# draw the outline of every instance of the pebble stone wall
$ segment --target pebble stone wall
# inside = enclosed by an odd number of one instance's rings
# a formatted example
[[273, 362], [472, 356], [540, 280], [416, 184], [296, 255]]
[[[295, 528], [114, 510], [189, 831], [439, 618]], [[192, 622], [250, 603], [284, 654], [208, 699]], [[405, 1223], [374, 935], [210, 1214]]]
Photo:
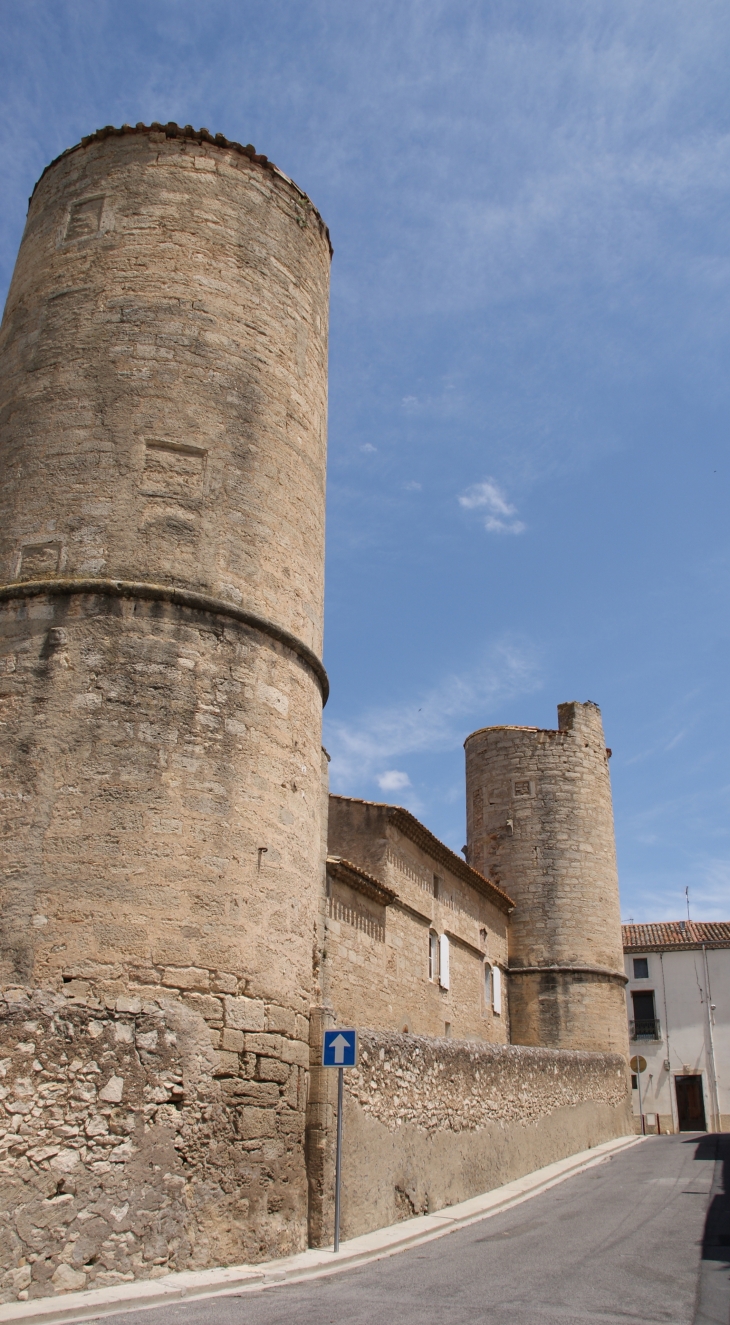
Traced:
[[[481, 1193], [576, 1152], [632, 1132], [625, 1062], [621, 1054], [557, 1050], [364, 1031], [359, 1036], [360, 1056], [358, 1068], [347, 1072], [343, 1152], [343, 1235], [352, 1237], [401, 1219], [438, 1210]], [[324, 1217], [324, 1228], [331, 1228], [331, 1209]]]
[[[178, 1269], [254, 1261], [300, 1249], [298, 1172], [303, 1142], [302, 1120], [306, 1094], [307, 1024], [286, 1009], [238, 995], [154, 987], [120, 994], [121, 980], [96, 987], [75, 979], [60, 992], [12, 987], [0, 1001], [0, 1301], [14, 1301], [163, 1275]], [[202, 987], [201, 972], [166, 972], [168, 983]], [[230, 977], [217, 985], [236, 988]]]
[[[235, 1104], [255, 1130], [266, 1098], [291, 1082], [292, 1063], [306, 1066], [306, 1021], [315, 994], [312, 953], [323, 893], [321, 713], [327, 682], [321, 663], [330, 237], [302, 190], [252, 148], [179, 126], [142, 126], [92, 135], [48, 167], [34, 192], [0, 333], [0, 982], [58, 991], [79, 978], [98, 989], [181, 988], [198, 1004], [215, 1074], [258, 1083]], [[266, 1197], [252, 1202], [215, 1253], [219, 1262], [306, 1246], [307, 1186], [303, 1146], [289, 1141], [304, 1126], [304, 1102], [296, 1092], [290, 1130], [272, 1133], [246, 1164], [258, 1168]], [[227, 998], [261, 1010], [255, 1025], [226, 1020]], [[216, 1200], [199, 1219], [219, 1239]], [[281, 1026], [267, 1024], [264, 1008], [276, 1006]], [[182, 1056], [191, 1021], [176, 1032]]]
[[609, 1049], [628, 1054], [617, 868], [608, 757], [599, 708], [593, 703], [559, 705], [559, 730], [496, 726], [472, 733], [466, 740], [467, 840], [470, 862], [507, 891], [517, 904], [510, 921], [510, 1014], [513, 1043], [583, 1049]]

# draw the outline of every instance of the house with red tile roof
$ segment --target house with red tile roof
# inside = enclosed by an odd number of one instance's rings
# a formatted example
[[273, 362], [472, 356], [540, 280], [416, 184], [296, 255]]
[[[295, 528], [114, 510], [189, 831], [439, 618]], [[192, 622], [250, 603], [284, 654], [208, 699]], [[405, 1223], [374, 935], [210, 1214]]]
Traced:
[[702, 921], [680, 920], [622, 925], [622, 931], [627, 982], [626, 991], [631, 1056], [633, 1110], [637, 1132], [730, 1131], [730, 921]]

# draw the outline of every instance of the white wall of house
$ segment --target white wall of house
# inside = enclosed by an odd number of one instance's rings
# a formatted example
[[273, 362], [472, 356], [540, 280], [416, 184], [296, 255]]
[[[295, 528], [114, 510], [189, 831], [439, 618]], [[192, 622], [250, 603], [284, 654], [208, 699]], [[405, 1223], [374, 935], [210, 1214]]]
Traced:
[[[679, 1131], [676, 1077], [700, 1075], [706, 1125], [708, 1131], [730, 1130], [730, 947], [702, 950], [650, 952], [642, 954], [633, 950], [625, 955], [625, 967], [627, 978], [627, 1013], [631, 1030], [634, 1019], [633, 992], [653, 992], [657, 1026], [638, 1025], [630, 1042], [631, 1056], [640, 1055], [646, 1060], [646, 1069], [641, 1075], [642, 1108], [647, 1131], [657, 1131], [657, 1114], [661, 1131]], [[649, 966], [647, 979], [635, 976], [635, 960], [643, 956]], [[634, 1116], [639, 1118], [639, 1091], [632, 1090]]]

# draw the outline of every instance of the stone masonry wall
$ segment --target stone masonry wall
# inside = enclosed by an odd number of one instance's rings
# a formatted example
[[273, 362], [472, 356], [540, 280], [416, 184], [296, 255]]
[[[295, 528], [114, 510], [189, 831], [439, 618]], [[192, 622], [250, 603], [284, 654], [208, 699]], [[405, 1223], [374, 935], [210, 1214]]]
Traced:
[[[347, 1072], [343, 1152], [343, 1237], [350, 1237], [413, 1215], [433, 1211], [476, 1195], [585, 1148], [631, 1132], [626, 1066], [622, 1055], [509, 1046], [361, 1031], [359, 1068]], [[331, 1212], [328, 1208], [322, 1223], [331, 1238]]]
[[11, 987], [0, 1000], [0, 1301], [13, 1301], [162, 1275], [178, 1269], [255, 1261], [303, 1248], [299, 1174], [308, 1059], [307, 1022], [283, 1008], [236, 994], [236, 979], [220, 973], [211, 988], [207, 971], [166, 971], [167, 988], [125, 989], [119, 980], [95, 986], [80, 980], [67, 982], [62, 992]]
[[[34, 191], [0, 332], [0, 982], [56, 992], [82, 979], [109, 1015], [126, 996], [185, 1004], [211, 1057], [211, 1108], [231, 1092], [239, 1102], [211, 1128], [190, 1097], [184, 1172], [210, 1192], [185, 1225], [194, 1253], [174, 1248], [175, 1264], [284, 1254], [307, 1244], [307, 1178], [303, 1142], [308, 1011], [316, 992], [313, 964], [324, 886], [322, 850], [321, 715], [327, 684], [322, 666], [329, 241], [322, 219], [299, 188], [263, 156], [189, 127], [152, 125], [94, 134], [50, 164]], [[34, 1081], [71, 1067], [53, 1056], [59, 1042], [48, 1032], [51, 1057], [25, 1076]], [[147, 1273], [142, 1261], [119, 1272]]]

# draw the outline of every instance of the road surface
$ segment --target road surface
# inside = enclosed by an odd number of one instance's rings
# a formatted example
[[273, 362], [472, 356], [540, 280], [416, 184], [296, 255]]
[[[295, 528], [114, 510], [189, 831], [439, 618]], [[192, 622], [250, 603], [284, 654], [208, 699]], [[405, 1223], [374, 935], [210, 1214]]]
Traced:
[[730, 1178], [730, 1138], [687, 1134], [671, 1137], [652, 1137], [510, 1210], [426, 1244], [366, 1266], [309, 1281], [124, 1314], [124, 1325], [553, 1325], [668, 1322], [674, 1325], [727, 1325], [730, 1320], [730, 1218], [721, 1180], [723, 1154], [726, 1177]]

